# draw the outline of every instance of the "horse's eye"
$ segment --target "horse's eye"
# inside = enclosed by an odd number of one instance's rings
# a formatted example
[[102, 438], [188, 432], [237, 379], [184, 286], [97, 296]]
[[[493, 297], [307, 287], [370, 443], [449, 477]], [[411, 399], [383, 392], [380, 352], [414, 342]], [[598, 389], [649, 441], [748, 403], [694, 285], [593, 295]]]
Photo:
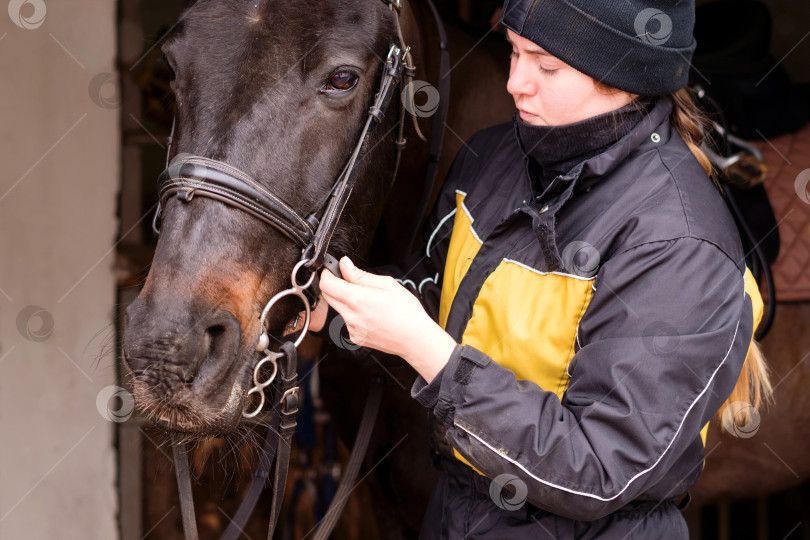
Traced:
[[336, 72], [330, 79], [325, 88], [328, 91], [336, 90], [345, 91], [352, 89], [360, 78], [354, 73], [346, 70]]
[[172, 81], [176, 80], [176, 73], [173, 66], [172, 62], [169, 59], [165, 54], [163, 54], [161, 59], [168, 69], [170, 73], [170, 78]]

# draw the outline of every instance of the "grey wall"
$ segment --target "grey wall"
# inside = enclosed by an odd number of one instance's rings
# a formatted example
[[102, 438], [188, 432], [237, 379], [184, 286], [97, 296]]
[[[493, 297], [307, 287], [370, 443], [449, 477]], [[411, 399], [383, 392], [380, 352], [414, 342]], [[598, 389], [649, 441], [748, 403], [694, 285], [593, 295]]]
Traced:
[[[96, 79], [97, 91], [91, 83], [98, 74], [115, 72], [115, 3], [111, 0], [77, 0], [72, 2], [4, 0], [0, 14], [0, 271], [0, 537], [4, 540], [52, 538], [93, 540], [116, 538], [115, 452], [113, 445], [114, 424], [106, 419], [106, 399], [99, 410], [96, 402], [99, 391], [115, 382], [112, 317], [115, 299], [114, 258], [116, 193], [119, 180], [119, 113], [115, 106], [116, 86], [112, 75]], [[23, 29], [11, 20], [21, 11], [33, 28]]]

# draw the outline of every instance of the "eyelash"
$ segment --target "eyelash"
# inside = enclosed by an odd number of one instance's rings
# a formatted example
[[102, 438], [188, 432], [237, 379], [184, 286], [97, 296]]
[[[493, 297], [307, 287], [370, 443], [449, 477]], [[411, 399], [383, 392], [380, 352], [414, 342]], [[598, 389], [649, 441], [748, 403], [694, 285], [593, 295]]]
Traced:
[[[544, 67], [538, 65], [538, 71], [545, 75], [552, 75], [556, 73], [557, 69], [550, 69], [542, 68]], [[513, 59], [517, 58], [519, 55], [516, 51], [512, 50], [510, 53], [510, 58]]]

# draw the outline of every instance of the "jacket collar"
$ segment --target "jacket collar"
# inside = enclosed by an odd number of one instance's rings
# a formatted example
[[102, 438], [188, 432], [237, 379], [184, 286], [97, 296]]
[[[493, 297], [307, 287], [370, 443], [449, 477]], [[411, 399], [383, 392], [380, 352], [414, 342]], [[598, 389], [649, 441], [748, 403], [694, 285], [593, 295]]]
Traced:
[[[638, 150], [643, 150], [665, 143], [669, 136], [669, 129], [664, 129], [663, 124], [667, 123], [672, 109], [672, 103], [669, 97], [663, 96], [658, 98], [654, 106], [629, 133], [604, 151], [581, 162], [566, 174], [557, 177], [544, 195], [543, 199], [549, 199], [566, 192], [564, 199], [568, 199], [573, 191], [579, 191], [590, 187], [612, 171], [627, 159], [631, 152]], [[527, 169], [526, 181], [531, 192], [531, 180]], [[653, 141], [653, 132], [658, 134], [657, 141]], [[517, 126], [514, 131], [517, 137]]]

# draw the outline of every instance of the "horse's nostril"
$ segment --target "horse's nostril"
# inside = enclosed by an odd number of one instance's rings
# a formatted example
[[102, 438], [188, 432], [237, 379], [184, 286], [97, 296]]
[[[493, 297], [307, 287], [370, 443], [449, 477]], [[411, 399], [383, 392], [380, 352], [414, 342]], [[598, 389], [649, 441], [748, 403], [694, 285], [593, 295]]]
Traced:
[[221, 378], [231, 366], [233, 360], [237, 354], [240, 341], [241, 330], [237, 321], [232, 315], [228, 314], [219, 317], [208, 326], [204, 333], [204, 341], [201, 349], [200, 362], [197, 370], [190, 374], [190, 378], [186, 382], [199, 384], [209, 380]]
[[225, 327], [221, 325], [214, 325], [207, 329], [204, 336], [205, 342], [203, 350], [205, 354], [202, 361], [212, 357], [216, 358], [222, 356], [225, 352], [222, 347], [226, 345], [227, 340], [224, 335], [226, 331]]

